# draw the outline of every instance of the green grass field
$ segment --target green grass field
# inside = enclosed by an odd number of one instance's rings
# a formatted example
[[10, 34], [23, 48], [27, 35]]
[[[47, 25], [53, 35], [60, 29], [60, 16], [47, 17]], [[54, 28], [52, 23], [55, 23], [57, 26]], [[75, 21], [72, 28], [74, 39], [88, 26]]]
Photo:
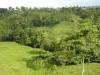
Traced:
[[52, 32], [57, 34], [54, 35], [59, 39], [63, 38], [70, 35], [74, 34], [79, 31], [79, 30], [78, 26], [75, 26], [73, 22], [64, 21], [60, 23], [55, 25], [56, 26], [52, 27]]
[[73, 22], [70, 22], [64, 21], [54, 26], [53, 29], [54, 32], [60, 34], [58, 33], [62, 33], [63, 35], [63, 33], [72, 34], [74, 32], [75, 32], [79, 31], [77, 26], [75, 26]]
[[[48, 71], [48, 69], [44, 69], [34, 70], [34, 66], [32, 66], [33, 62], [32, 59], [36, 56], [38, 55], [40, 50], [39, 49], [35, 49], [27, 46], [20, 45], [14, 42], [0, 42], [0, 75], [81, 75], [81, 72], [82, 66], [80, 65], [66, 66], [56, 67], [54, 71]], [[85, 74], [83, 75], [100, 75], [100, 64], [98, 63], [91, 63], [89, 64], [85, 64]]]

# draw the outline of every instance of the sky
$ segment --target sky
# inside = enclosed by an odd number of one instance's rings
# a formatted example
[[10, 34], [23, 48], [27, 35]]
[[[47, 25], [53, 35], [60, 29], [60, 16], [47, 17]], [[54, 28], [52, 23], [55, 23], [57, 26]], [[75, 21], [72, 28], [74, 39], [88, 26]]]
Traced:
[[45, 7], [51, 7], [55, 8], [60, 7], [64, 7], [75, 6], [79, 5], [77, 6], [95, 6], [100, 5], [100, 0], [0, 0], [0, 8], [3, 8], [14, 7], [12, 8], [24, 6], [25, 7], [33, 7], [31, 8], [38, 7], [36, 8]]

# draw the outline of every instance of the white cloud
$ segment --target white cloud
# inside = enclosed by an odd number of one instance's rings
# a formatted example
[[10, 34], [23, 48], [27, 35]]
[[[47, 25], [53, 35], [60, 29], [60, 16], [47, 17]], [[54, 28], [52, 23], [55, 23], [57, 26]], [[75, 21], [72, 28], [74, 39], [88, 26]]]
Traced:
[[85, 5], [94, 1], [97, 1], [95, 0], [0, 0], [0, 7], [5, 7], [3, 8], [11, 6], [13, 7], [17, 7], [15, 6], [19, 7], [23, 6], [28, 7], [57, 7], [68, 6], [81, 5]]
[[14, 7], [18, 6], [19, 7], [23, 6], [28, 7], [58, 7], [63, 6], [71, 3], [69, 2], [71, 1], [58, 0], [1, 0], [0, 3], [0, 7], [7, 7], [11, 6]]

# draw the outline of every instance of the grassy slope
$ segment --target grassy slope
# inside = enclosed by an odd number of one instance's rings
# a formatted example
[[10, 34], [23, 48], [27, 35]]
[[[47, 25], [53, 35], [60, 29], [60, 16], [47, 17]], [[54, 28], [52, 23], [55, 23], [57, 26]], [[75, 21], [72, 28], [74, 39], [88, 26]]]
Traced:
[[66, 35], [74, 34], [74, 33], [79, 31], [78, 26], [77, 26], [73, 24], [75, 23], [71, 22], [64, 21], [60, 23], [55, 25], [51, 28], [47, 27], [37, 27], [36, 31], [37, 30], [52, 30], [52, 32], [59, 35], [60, 33], [60, 35], [64, 35], [68, 34]]
[[34, 75], [32, 74], [38, 75], [38, 72], [35, 71], [35, 72], [31, 69], [29, 64], [31, 64], [31, 60], [29, 63], [28, 59], [29, 61], [33, 55], [34, 57], [36, 55], [38, 51], [35, 51], [37, 50], [30, 47], [24, 46], [23, 46], [13, 42], [14, 43], [8, 42], [0, 42], [0, 75]]
[[37, 30], [50, 30], [51, 31], [52, 29], [52, 33], [46, 35], [50, 36], [51, 34], [51, 36], [54, 35], [58, 40], [64, 37], [65, 35], [65, 37], [71, 35], [76, 33], [74, 32], [78, 32], [79, 30], [78, 26], [77, 26], [73, 24], [75, 23], [71, 22], [64, 21], [60, 23], [55, 25], [51, 28], [47, 27], [37, 27], [36, 31]]
[[[34, 56], [38, 55], [39, 51], [39, 50], [34, 49], [30, 47], [20, 45], [16, 43], [12, 42], [0, 42], [0, 75], [81, 75], [81, 67], [82, 69], [81, 65], [68, 66], [58, 67], [57, 66], [56, 71], [47, 72], [47, 70], [45, 69], [38, 70], [34, 70], [31, 65], [32, 65], [32, 60], [31, 62], [32, 56], [34, 59]], [[85, 75], [100, 75], [100, 64], [94, 63], [90, 64], [85, 64]]]
[[62, 22], [54, 26], [53, 29], [54, 32], [60, 34], [58, 33], [63, 33], [61, 34], [65, 33], [70, 34], [75, 32], [78, 31], [78, 27], [73, 24], [75, 23], [71, 22], [63, 21], [65, 22]]

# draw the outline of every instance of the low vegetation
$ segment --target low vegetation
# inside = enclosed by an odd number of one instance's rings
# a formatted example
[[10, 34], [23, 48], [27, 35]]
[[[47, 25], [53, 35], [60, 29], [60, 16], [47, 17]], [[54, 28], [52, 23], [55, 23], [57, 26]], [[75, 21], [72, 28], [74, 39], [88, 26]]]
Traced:
[[[21, 61], [22, 66], [16, 70], [16, 66], [13, 70], [19, 73], [22, 72], [22, 67], [24, 68], [25, 67], [25, 70], [27, 69], [26, 74], [31, 73], [32, 71], [33, 75], [36, 71], [37, 75], [42, 72], [43, 74], [44, 75], [48, 73], [46, 69], [56, 72], [56, 70], [59, 74], [57, 75], [62, 74], [58, 72], [60, 69], [61, 71], [68, 68], [64, 67], [66, 66], [69, 68], [74, 69], [72, 65], [74, 65], [78, 70], [78, 68], [82, 62], [87, 64], [85, 65], [89, 64], [92, 68], [92, 64], [95, 65], [99, 65], [100, 61], [100, 13], [100, 7], [67, 7], [52, 9], [54, 8], [27, 8], [23, 7], [19, 8], [18, 7], [14, 8], [10, 7], [8, 9], [4, 8], [0, 8], [0, 34], [1, 48], [2, 59], [0, 59], [1, 64], [5, 63], [6, 61], [6, 67], [4, 65], [4, 68], [10, 68], [11, 69], [11, 73], [13, 73], [12, 69], [11, 68], [13, 67], [7, 67], [8, 66], [12, 64], [20, 64]], [[4, 46], [2, 42], [15, 42], [19, 44], [12, 43], [16, 45], [11, 45], [4, 43], [5, 44]], [[76, 75], [76, 70], [75, 73], [71, 71], [71, 75]], [[88, 75], [88, 69], [85, 73]], [[26, 53], [31, 50], [34, 52], [32, 52]], [[25, 66], [25, 62], [28, 64], [26, 64], [26, 68]], [[0, 67], [3, 68], [3, 64]], [[33, 69], [32, 70], [28, 69], [29, 68]], [[54, 74], [50, 72], [50, 74], [52, 74], [53, 75]], [[92, 69], [89, 71], [92, 72]], [[61, 69], [58, 67], [62, 67]], [[3, 45], [4, 47], [1, 46]], [[29, 57], [30, 59], [27, 58]], [[22, 60], [23, 57], [23, 62]], [[39, 69], [41, 70], [36, 70]], [[65, 72], [67, 75], [66, 71]], [[23, 75], [25, 74], [20, 74]]]
[[[42, 69], [36, 67], [33, 63], [36, 61], [32, 60], [37, 56], [38, 56], [40, 51], [42, 50], [34, 48], [33, 48], [26, 46], [21, 45], [14, 42], [0, 42], [0, 75], [81, 75], [81, 73], [82, 65], [80, 64], [76, 65], [64, 66], [52, 66], [52, 67], [48, 69], [49, 68], [40, 68]], [[98, 63], [86, 63], [85, 66], [85, 75], [99, 75], [100, 73], [100, 64]]]

